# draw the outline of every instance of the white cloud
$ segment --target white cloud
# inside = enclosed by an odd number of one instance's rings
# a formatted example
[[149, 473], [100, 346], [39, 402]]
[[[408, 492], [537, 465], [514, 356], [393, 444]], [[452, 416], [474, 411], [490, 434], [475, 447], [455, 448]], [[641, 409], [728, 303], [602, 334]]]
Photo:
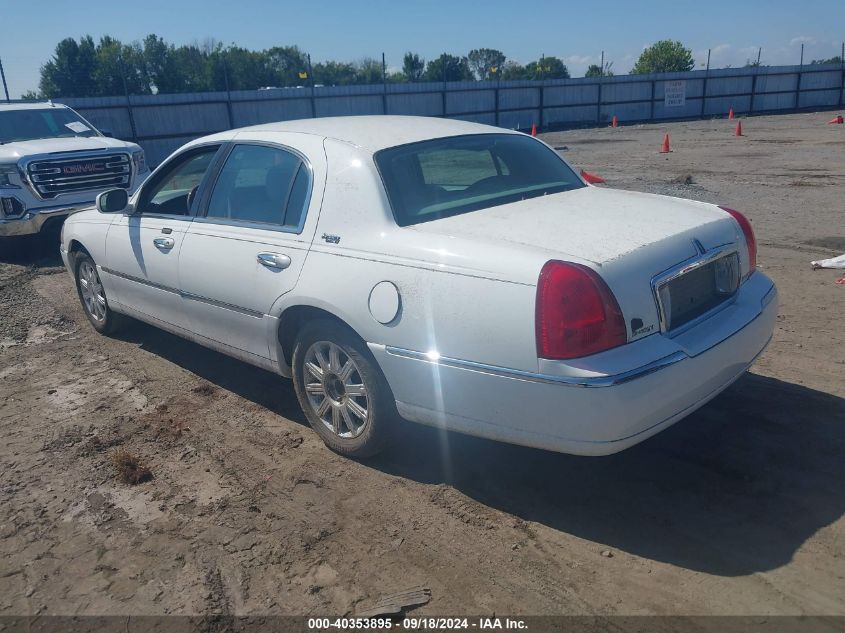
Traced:
[[815, 45], [818, 41], [815, 37], [809, 36], [798, 36], [790, 40], [790, 45], [794, 46], [798, 45], [803, 44]]
[[567, 65], [582, 66], [590, 64], [593, 60], [593, 56], [587, 55], [571, 55], [564, 58], [564, 61]]

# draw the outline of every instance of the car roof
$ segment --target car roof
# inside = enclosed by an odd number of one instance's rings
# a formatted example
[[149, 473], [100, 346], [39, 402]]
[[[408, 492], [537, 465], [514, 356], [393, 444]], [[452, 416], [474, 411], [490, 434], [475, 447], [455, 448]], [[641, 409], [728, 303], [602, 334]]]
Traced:
[[[310, 134], [345, 142], [375, 152], [384, 148], [443, 137], [473, 134], [506, 133], [518, 133], [505, 129], [466, 121], [433, 117], [382, 115], [365, 115], [301, 119], [289, 121], [261, 124], [213, 135], [215, 140], [232, 139], [236, 137], [253, 138], [260, 137], [260, 132], [281, 132]], [[211, 140], [208, 138], [197, 141]]]
[[18, 103], [0, 104], [0, 112], [4, 111], [25, 110], [34, 110], [56, 108], [68, 108], [65, 105], [51, 102], [16, 102]]

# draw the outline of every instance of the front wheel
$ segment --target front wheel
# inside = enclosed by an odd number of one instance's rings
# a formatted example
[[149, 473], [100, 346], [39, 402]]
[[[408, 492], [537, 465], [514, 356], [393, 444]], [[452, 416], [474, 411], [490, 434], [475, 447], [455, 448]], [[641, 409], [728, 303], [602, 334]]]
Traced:
[[356, 336], [345, 328], [331, 321], [316, 321], [306, 326], [298, 335], [294, 346], [293, 359], [294, 385], [299, 402], [310, 424], [332, 450], [349, 457], [362, 458], [369, 457], [383, 450], [389, 439], [391, 428], [397, 416], [394, 401], [388, 384], [369, 352]]
[[88, 319], [96, 330], [102, 334], [111, 334], [119, 327], [121, 317], [110, 309], [104, 288], [100, 280], [96, 265], [94, 261], [87, 252], [79, 251], [74, 258], [75, 280], [81, 304]]

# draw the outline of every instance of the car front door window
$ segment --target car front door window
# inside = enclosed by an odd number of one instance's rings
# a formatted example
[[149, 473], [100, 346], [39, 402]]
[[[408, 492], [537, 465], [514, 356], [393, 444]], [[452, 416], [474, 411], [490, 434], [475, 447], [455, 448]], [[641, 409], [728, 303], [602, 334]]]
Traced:
[[142, 194], [138, 210], [142, 214], [182, 216], [191, 216], [191, 207], [196, 197], [196, 193], [217, 152], [218, 147], [211, 147], [195, 152], [184, 158], [176, 160], [175, 164], [154, 181]]

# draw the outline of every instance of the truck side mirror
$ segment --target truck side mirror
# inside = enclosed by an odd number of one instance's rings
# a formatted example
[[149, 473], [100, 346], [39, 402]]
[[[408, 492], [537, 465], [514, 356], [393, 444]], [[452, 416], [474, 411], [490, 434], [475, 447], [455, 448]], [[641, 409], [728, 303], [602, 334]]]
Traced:
[[128, 205], [128, 195], [125, 189], [114, 188], [103, 192], [97, 195], [96, 200], [96, 207], [99, 212], [104, 213], [115, 213], [124, 211]]
[[102, 128], [98, 131], [100, 131], [102, 135], [106, 137], [113, 138], [114, 134], [112, 130], [108, 129], [102, 129]]

